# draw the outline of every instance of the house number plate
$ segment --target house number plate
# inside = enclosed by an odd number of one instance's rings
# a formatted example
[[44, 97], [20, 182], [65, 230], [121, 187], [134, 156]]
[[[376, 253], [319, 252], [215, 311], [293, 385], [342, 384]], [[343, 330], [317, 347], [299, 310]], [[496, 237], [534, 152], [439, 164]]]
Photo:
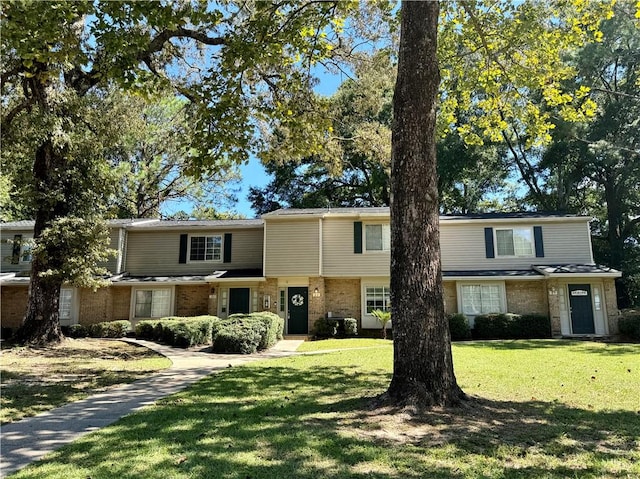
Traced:
[[585, 290], [575, 290], [571, 291], [571, 296], [588, 296], [588, 292]]

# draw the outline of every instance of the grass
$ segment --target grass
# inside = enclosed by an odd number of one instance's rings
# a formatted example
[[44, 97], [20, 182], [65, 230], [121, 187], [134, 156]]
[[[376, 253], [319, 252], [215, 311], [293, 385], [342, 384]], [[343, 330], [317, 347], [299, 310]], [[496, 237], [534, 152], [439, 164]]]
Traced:
[[543, 341], [460, 342], [453, 347], [458, 381], [467, 392], [480, 397], [462, 408], [411, 415], [399, 410], [370, 410], [370, 400], [385, 389], [391, 376], [392, 352], [388, 345], [265, 361], [227, 370], [203, 380], [187, 390], [82, 439], [50, 455], [47, 460], [19, 472], [15, 478], [199, 478], [386, 478], [631, 478], [640, 477], [640, 345], [607, 345], [594, 343]]
[[388, 340], [368, 338], [347, 338], [345, 339], [330, 339], [310, 341], [306, 341], [296, 350], [300, 352], [308, 352], [357, 348], [382, 347], [392, 348], [393, 343]]
[[128, 383], [145, 376], [151, 372], [165, 368], [171, 364], [169, 360], [145, 348], [119, 341], [92, 339], [68, 339], [58, 346], [40, 349], [3, 345], [0, 357], [0, 375], [2, 382], [2, 392], [0, 400], [0, 423], [8, 423], [46, 411], [66, 403], [84, 398], [93, 393], [117, 384]]

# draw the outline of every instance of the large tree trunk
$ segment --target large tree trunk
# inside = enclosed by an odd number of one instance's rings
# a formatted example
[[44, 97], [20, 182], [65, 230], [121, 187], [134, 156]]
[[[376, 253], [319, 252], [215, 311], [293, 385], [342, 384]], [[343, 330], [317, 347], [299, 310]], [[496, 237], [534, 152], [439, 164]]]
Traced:
[[[41, 275], [51, 267], [57, 268], [63, 260], [64, 252], [55, 251], [57, 246], [53, 245], [50, 250], [39, 251], [33, 254], [31, 269], [27, 309], [22, 323], [16, 334], [16, 340], [22, 343], [38, 346], [43, 346], [60, 342], [64, 337], [60, 328], [59, 315], [59, 296], [62, 282], [58, 279]], [[57, 172], [62, 169], [64, 161], [63, 157], [55, 148], [51, 139], [46, 139], [37, 150], [35, 155], [33, 171], [38, 202], [35, 215], [34, 238], [36, 242], [46, 227], [56, 219], [69, 213], [65, 201], [58, 199], [56, 193], [60, 193], [60, 186], [57, 181]]]
[[449, 328], [444, 312], [439, 236], [438, 190], [436, 165], [435, 128], [439, 75], [436, 52], [437, 27], [439, 8], [438, 2], [406, 2], [402, 4], [402, 18], [397, 81], [394, 96], [394, 122], [392, 136], [391, 215], [392, 233], [391, 268], [391, 294], [394, 347], [394, 369], [391, 384], [383, 399], [389, 404], [424, 407], [457, 405], [465, 396], [457, 384], [453, 369]]

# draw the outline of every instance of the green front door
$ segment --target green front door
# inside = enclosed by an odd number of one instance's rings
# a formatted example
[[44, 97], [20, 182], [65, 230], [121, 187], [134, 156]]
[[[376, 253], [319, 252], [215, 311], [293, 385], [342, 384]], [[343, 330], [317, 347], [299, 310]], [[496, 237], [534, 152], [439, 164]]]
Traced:
[[234, 314], [239, 313], [248, 314], [250, 311], [250, 288], [231, 288], [229, 292], [229, 314]]
[[308, 287], [288, 287], [288, 323], [287, 334], [308, 334]]
[[572, 329], [573, 334], [594, 334], [595, 332], [591, 292], [591, 288], [589, 284], [568, 284]]

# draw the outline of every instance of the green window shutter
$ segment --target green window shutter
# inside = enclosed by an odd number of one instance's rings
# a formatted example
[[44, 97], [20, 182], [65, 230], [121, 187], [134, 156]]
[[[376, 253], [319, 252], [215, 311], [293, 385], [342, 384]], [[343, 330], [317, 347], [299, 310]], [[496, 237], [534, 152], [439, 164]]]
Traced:
[[223, 256], [223, 262], [226, 263], [230, 263], [231, 261], [232, 249], [232, 234], [230, 233], [225, 233], [224, 236], [224, 242], [223, 249], [224, 247]]
[[493, 228], [489, 227], [484, 229], [485, 242], [485, 246], [486, 258], [495, 258], [495, 253], [493, 235]]
[[180, 264], [185, 264], [187, 261], [187, 251], [188, 235], [186, 234], [181, 234], [180, 237], [179, 261]]
[[362, 254], [362, 222], [354, 222], [354, 253], [357, 254]]
[[17, 233], [14, 237], [12, 248], [12, 255], [11, 264], [19, 264], [20, 260], [22, 240], [22, 235]]
[[544, 250], [542, 230], [542, 226], [534, 226], [533, 228], [535, 248], [535, 257], [544, 257]]

